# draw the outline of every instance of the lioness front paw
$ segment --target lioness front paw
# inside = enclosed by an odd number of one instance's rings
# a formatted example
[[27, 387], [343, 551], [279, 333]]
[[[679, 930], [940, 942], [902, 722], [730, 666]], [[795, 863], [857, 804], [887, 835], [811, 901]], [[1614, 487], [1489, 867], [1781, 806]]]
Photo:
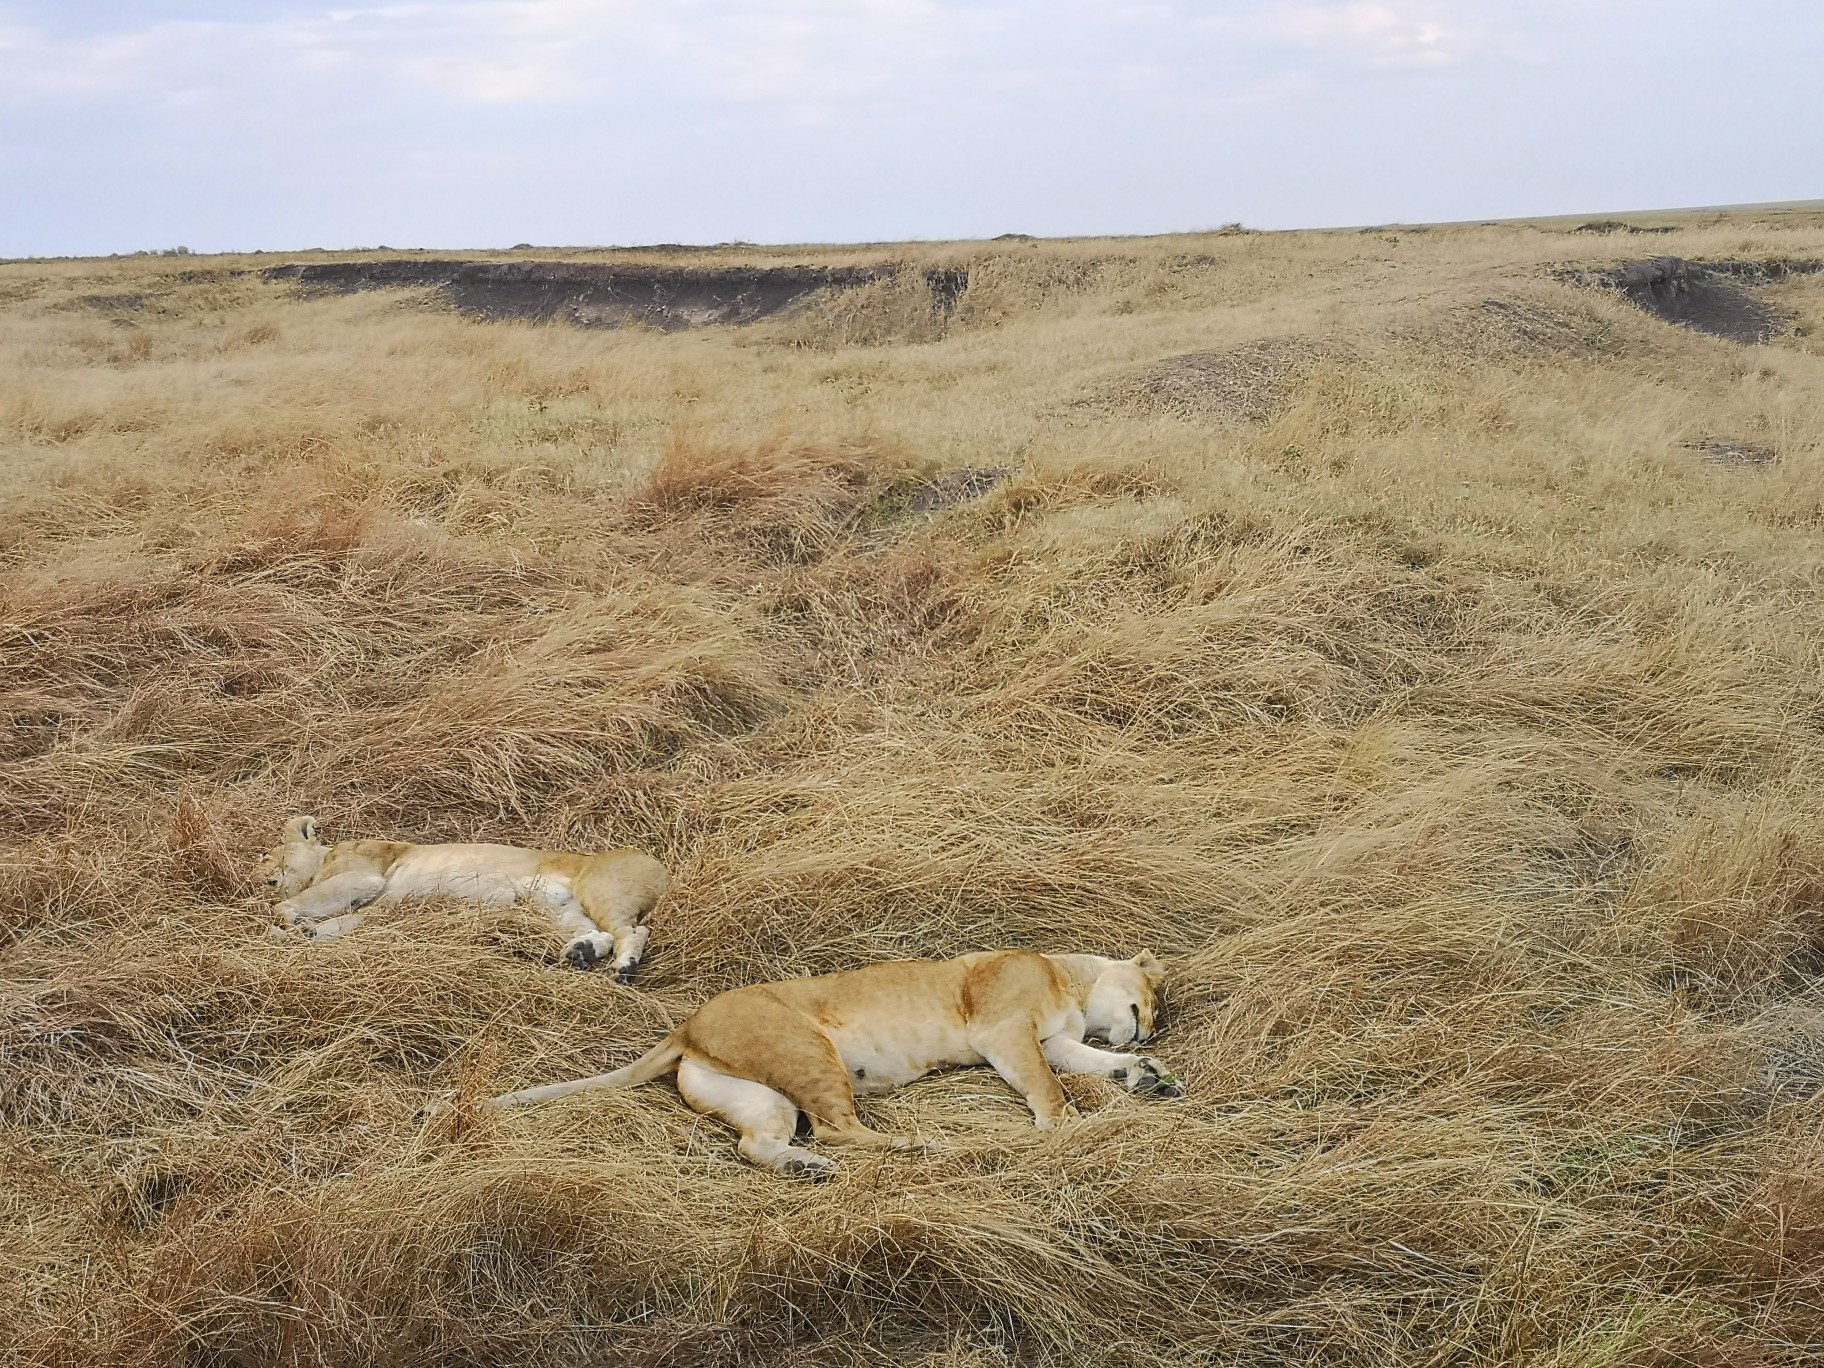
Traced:
[[1167, 1072], [1152, 1058], [1143, 1058], [1129, 1072], [1133, 1076], [1128, 1084], [1129, 1088], [1136, 1093], [1170, 1099], [1182, 1097], [1185, 1093], [1182, 1081], [1174, 1074]]
[[1035, 1113], [1034, 1125], [1037, 1129], [1044, 1130], [1054, 1129], [1065, 1122], [1079, 1118], [1080, 1113], [1073, 1103], [1066, 1102], [1053, 1114]]
[[615, 975], [615, 982], [622, 986], [629, 986], [633, 983], [638, 966], [634, 963], [617, 967]]
[[803, 1154], [786, 1160], [779, 1165], [778, 1170], [783, 1176], [814, 1182], [821, 1182], [832, 1176], [837, 1171], [837, 1164], [828, 1158], [812, 1154]]

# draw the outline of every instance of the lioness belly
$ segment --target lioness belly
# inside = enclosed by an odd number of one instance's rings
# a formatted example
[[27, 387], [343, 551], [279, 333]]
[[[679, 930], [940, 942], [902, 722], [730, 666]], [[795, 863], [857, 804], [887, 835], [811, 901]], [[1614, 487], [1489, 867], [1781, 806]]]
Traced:
[[982, 1063], [980, 1055], [970, 1048], [961, 1030], [931, 1033], [919, 1032], [903, 1034], [890, 1030], [877, 1030], [847, 1026], [829, 1032], [857, 1093], [879, 1092], [901, 1086], [940, 1068]]
[[557, 892], [550, 880], [539, 875], [536, 853], [508, 846], [466, 844], [419, 847], [400, 859], [388, 873], [384, 901], [413, 897], [441, 895], [489, 905], [507, 905], [526, 897], [549, 902]]

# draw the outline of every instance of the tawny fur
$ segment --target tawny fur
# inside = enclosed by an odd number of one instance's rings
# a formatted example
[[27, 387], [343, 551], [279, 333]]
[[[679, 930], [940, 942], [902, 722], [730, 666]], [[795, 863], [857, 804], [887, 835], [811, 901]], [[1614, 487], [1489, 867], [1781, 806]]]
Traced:
[[647, 919], [670, 882], [660, 862], [637, 850], [621, 849], [592, 854], [488, 844], [418, 844], [374, 839], [324, 843], [316, 819], [301, 815], [286, 822], [280, 844], [266, 853], [261, 869], [265, 882], [286, 896], [277, 909], [286, 922], [319, 941], [343, 935], [360, 925], [368, 908], [416, 896], [447, 896], [494, 907], [524, 901], [543, 907], [566, 940], [564, 958], [575, 967], [587, 969], [612, 955], [619, 980], [629, 982], [642, 956], [649, 933]]
[[[598, 1089], [634, 1086], [677, 1069], [680, 1092], [697, 1111], [718, 1116], [739, 1131], [742, 1155], [782, 1174], [821, 1176], [833, 1168], [831, 1161], [791, 1143], [801, 1110], [822, 1142], [905, 1149], [912, 1141], [874, 1131], [855, 1114], [855, 1094], [889, 1090], [942, 1067], [988, 1063], [1027, 1100], [1039, 1128], [1051, 1128], [1073, 1113], [1053, 1070], [1103, 1073], [1135, 1091], [1177, 1097], [1182, 1091], [1177, 1079], [1148, 1057], [1118, 1050], [1151, 1035], [1163, 965], [1148, 952], [1126, 961], [1096, 956], [1001, 951], [973, 953], [949, 960], [890, 961], [843, 973], [748, 986], [716, 995], [640, 1060], [610, 1073], [502, 1095], [489, 1104], [504, 1107]], [[1092, 1034], [1117, 1048], [1106, 1051], [1083, 1043]]]

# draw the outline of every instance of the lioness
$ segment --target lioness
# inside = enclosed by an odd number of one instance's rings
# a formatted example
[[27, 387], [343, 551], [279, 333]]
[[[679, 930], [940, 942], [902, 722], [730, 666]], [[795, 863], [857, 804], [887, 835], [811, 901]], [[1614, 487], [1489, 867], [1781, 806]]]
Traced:
[[989, 1064], [1026, 1099], [1040, 1128], [1050, 1128], [1074, 1114], [1052, 1069], [1105, 1074], [1135, 1092], [1182, 1096], [1181, 1083], [1147, 1056], [1099, 1049], [1083, 1043], [1089, 1033], [1118, 1048], [1151, 1037], [1162, 966], [1149, 951], [1127, 961], [1089, 955], [998, 951], [967, 954], [954, 959], [890, 961], [843, 973], [748, 986], [720, 993], [639, 1060], [607, 1074], [505, 1094], [487, 1104], [500, 1108], [594, 1089], [630, 1086], [657, 1078], [676, 1067], [679, 1092], [696, 1112], [716, 1115], [740, 1132], [739, 1152], [751, 1162], [783, 1175], [822, 1177], [835, 1168], [833, 1161], [792, 1144], [801, 1108], [819, 1141], [879, 1148], [908, 1148], [912, 1141], [871, 1130], [856, 1117], [855, 1094], [890, 1090], [946, 1065]]
[[566, 938], [565, 959], [576, 968], [587, 969], [612, 954], [619, 982], [630, 982], [650, 935], [645, 920], [670, 881], [661, 863], [638, 851], [623, 849], [591, 854], [541, 850], [494, 844], [417, 844], [375, 839], [325, 843], [316, 819], [299, 815], [285, 822], [280, 845], [267, 852], [261, 868], [266, 883], [286, 896], [277, 909], [286, 921], [315, 939], [332, 939], [355, 929], [367, 915], [361, 909], [414, 896], [443, 895], [487, 905], [507, 905], [523, 899], [543, 905]]

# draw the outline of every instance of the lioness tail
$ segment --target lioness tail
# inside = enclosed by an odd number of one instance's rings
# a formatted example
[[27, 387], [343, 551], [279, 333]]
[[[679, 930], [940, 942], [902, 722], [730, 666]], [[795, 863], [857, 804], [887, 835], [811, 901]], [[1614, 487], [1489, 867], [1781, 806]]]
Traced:
[[494, 1108], [503, 1108], [527, 1103], [543, 1101], [579, 1092], [634, 1086], [657, 1078], [670, 1071], [683, 1056], [682, 1031], [676, 1031], [636, 1061], [612, 1072], [504, 1094], [489, 1100], [485, 1105]]

